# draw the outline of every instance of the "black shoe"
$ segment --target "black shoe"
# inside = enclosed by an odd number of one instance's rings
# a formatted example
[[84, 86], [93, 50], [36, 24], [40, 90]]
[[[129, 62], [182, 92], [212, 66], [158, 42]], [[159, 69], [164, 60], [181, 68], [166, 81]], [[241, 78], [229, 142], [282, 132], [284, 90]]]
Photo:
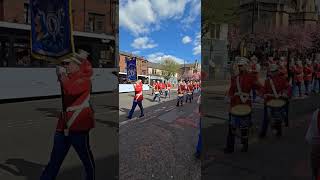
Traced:
[[132, 119], [132, 117], [127, 116], [127, 119]]
[[143, 115], [145, 114], [143, 114], [139, 116], [140, 118], [145, 116]]
[[225, 154], [230, 154], [234, 152], [234, 148], [225, 148], [224, 151]]

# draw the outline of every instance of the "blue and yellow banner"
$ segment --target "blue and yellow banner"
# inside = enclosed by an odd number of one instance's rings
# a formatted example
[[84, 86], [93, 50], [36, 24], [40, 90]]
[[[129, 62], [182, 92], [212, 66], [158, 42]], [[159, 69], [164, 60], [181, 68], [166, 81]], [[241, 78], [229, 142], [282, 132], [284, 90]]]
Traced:
[[137, 58], [133, 57], [130, 59], [126, 57], [126, 63], [127, 67], [126, 65], [127, 69], [126, 67], [127, 71], [127, 79], [131, 81], [136, 81], [137, 79], [137, 72], [136, 63], [136, 59]]
[[74, 52], [74, 48], [72, 28], [72, 21], [71, 0], [30, 0], [31, 20], [31, 51], [33, 56], [38, 59], [56, 59], [63, 58], [70, 55]]

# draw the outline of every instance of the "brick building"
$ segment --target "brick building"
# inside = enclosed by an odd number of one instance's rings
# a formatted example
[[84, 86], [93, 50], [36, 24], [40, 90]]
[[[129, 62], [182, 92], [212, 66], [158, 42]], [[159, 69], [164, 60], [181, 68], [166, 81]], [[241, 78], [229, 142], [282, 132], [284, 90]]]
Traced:
[[120, 72], [125, 73], [126, 73], [126, 58], [136, 57], [137, 63], [137, 74], [140, 75], [148, 75], [148, 62], [145, 58], [128, 53], [124, 52], [120, 52], [120, 56], [119, 61]]
[[[76, 51], [78, 48], [84, 49], [90, 53], [90, 58], [94, 67], [117, 67], [118, 47], [118, 0], [72, 0], [73, 26], [75, 46]], [[30, 15], [29, 0], [0, 0], [0, 66], [15, 66], [19, 65], [26, 66], [35, 66], [45, 64], [30, 57], [30, 24], [31, 20]]]

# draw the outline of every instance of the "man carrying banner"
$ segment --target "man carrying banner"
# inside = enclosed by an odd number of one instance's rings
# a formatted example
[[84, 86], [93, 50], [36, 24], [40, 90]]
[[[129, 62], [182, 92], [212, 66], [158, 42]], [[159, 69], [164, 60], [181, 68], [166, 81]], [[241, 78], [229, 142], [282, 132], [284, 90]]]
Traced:
[[134, 85], [135, 94], [132, 107], [129, 113], [128, 118], [129, 119], [131, 119], [137, 105], [139, 106], [141, 113], [140, 117], [143, 117], [144, 116], [144, 112], [142, 103], [143, 99], [143, 85], [141, 80], [138, 80]]
[[84, 77], [81, 71], [81, 61], [73, 57], [72, 57], [63, 61], [64, 68], [58, 68], [57, 73], [58, 78], [62, 86], [63, 96], [64, 103], [66, 107], [66, 112], [61, 114], [58, 122], [54, 139], [54, 143], [49, 163], [46, 167], [41, 176], [40, 180], [55, 180], [61, 165], [71, 146], [73, 146], [85, 167], [86, 175], [86, 180], [95, 180], [95, 165], [93, 156], [90, 148], [89, 137], [90, 130], [95, 127], [94, 119], [94, 115], [89, 103], [90, 98], [91, 78]]

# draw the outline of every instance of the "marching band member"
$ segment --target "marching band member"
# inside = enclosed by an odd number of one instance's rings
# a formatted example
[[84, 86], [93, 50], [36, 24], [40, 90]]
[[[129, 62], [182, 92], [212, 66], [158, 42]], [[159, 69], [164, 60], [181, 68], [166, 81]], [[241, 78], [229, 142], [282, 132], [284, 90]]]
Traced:
[[143, 85], [141, 80], [138, 80], [134, 85], [135, 94], [132, 107], [129, 113], [128, 118], [129, 119], [131, 119], [137, 105], [138, 105], [141, 111], [141, 113], [140, 117], [143, 117], [144, 115], [144, 111], [142, 103], [143, 99]]
[[167, 90], [167, 94], [170, 100], [171, 94], [171, 90], [172, 86], [170, 82], [168, 81], [167, 80], [166, 86]]
[[[260, 66], [257, 61], [258, 60], [256, 56], [254, 54], [251, 58], [251, 72], [255, 77], [256, 75], [258, 80], [259, 76], [259, 73], [261, 68], [260, 67]], [[252, 92], [253, 96], [253, 102], [255, 101], [256, 97], [256, 92], [254, 88]]]
[[157, 97], [159, 102], [160, 102], [160, 94], [161, 86], [159, 81], [157, 81], [156, 85], [155, 83], [154, 94], [155, 94], [153, 100], [154, 101], [155, 101]]
[[229, 128], [227, 138], [227, 144], [225, 149], [225, 153], [230, 153], [234, 152], [235, 137], [235, 133], [236, 129], [240, 129], [241, 133], [241, 142], [243, 146], [242, 151], [245, 152], [248, 150], [248, 139], [249, 129], [252, 123], [251, 118], [251, 114], [252, 108], [250, 94], [251, 90], [254, 88], [259, 91], [263, 88], [258, 81], [257, 77], [248, 72], [247, 68], [248, 62], [247, 58], [242, 58], [237, 62], [238, 68], [238, 72], [232, 77], [231, 81], [231, 85], [228, 92], [230, 99]]
[[186, 104], [189, 99], [190, 104], [192, 99], [192, 98], [193, 84], [192, 86], [191, 82], [188, 82], [186, 90], [187, 93], [186, 98]]
[[64, 104], [66, 107], [65, 112], [61, 114], [60, 118], [59, 118], [55, 134], [53, 148], [49, 162], [42, 174], [40, 180], [50, 180], [55, 179], [62, 164], [71, 146], [73, 146], [85, 167], [86, 175], [86, 180], [95, 180], [95, 165], [89, 142], [89, 135], [90, 131], [95, 125], [93, 111], [89, 103], [90, 97], [91, 79], [84, 77], [81, 71], [81, 61], [73, 57], [63, 60], [63, 65], [66, 70], [66, 73], [60, 70], [64, 68], [58, 68], [57, 73], [58, 78], [61, 84], [64, 98]]
[[279, 66], [279, 73], [280, 75], [285, 77], [285, 79], [288, 79], [288, 75], [287, 64], [286, 59], [285, 57], [281, 57], [280, 59]]
[[294, 72], [294, 78], [295, 84], [298, 88], [299, 92], [299, 97], [302, 97], [301, 84], [302, 86], [303, 78], [303, 70], [302, 61], [298, 60], [296, 66], [295, 65], [293, 70]]
[[309, 95], [309, 88], [312, 81], [313, 68], [310, 60], [308, 59], [306, 59], [306, 65], [305, 65], [303, 70], [304, 78], [305, 91], [305, 95]]
[[[262, 124], [262, 128], [260, 133], [260, 137], [262, 138], [266, 136], [266, 134], [268, 127], [269, 122], [268, 115], [269, 109], [267, 105], [270, 100], [277, 99], [281, 97], [285, 98], [289, 96], [290, 94], [290, 87], [288, 82], [286, 78], [279, 72], [278, 65], [274, 64], [270, 66], [270, 75], [265, 82], [264, 89], [264, 118]], [[286, 116], [286, 120], [288, 115], [287, 107], [285, 104], [283, 107], [286, 112]], [[284, 100], [282, 100], [286, 102], [288, 101]]]
[[89, 53], [81, 49], [79, 49], [78, 53], [75, 54], [75, 57], [81, 60], [81, 62], [82, 62], [80, 66], [82, 74], [87, 77], [90, 77], [91, 78], [93, 74], [93, 71], [92, 66], [89, 60], [88, 59]]
[[179, 103], [182, 107], [183, 105], [183, 99], [185, 91], [185, 87], [183, 83], [180, 81], [178, 84], [178, 89], [177, 94], [178, 92], [177, 105], [175, 106], [179, 106]]
[[153, 80], [152, 85], [152, 95], [154, 95], [155, 88], [156, 84], [155, 80]]

